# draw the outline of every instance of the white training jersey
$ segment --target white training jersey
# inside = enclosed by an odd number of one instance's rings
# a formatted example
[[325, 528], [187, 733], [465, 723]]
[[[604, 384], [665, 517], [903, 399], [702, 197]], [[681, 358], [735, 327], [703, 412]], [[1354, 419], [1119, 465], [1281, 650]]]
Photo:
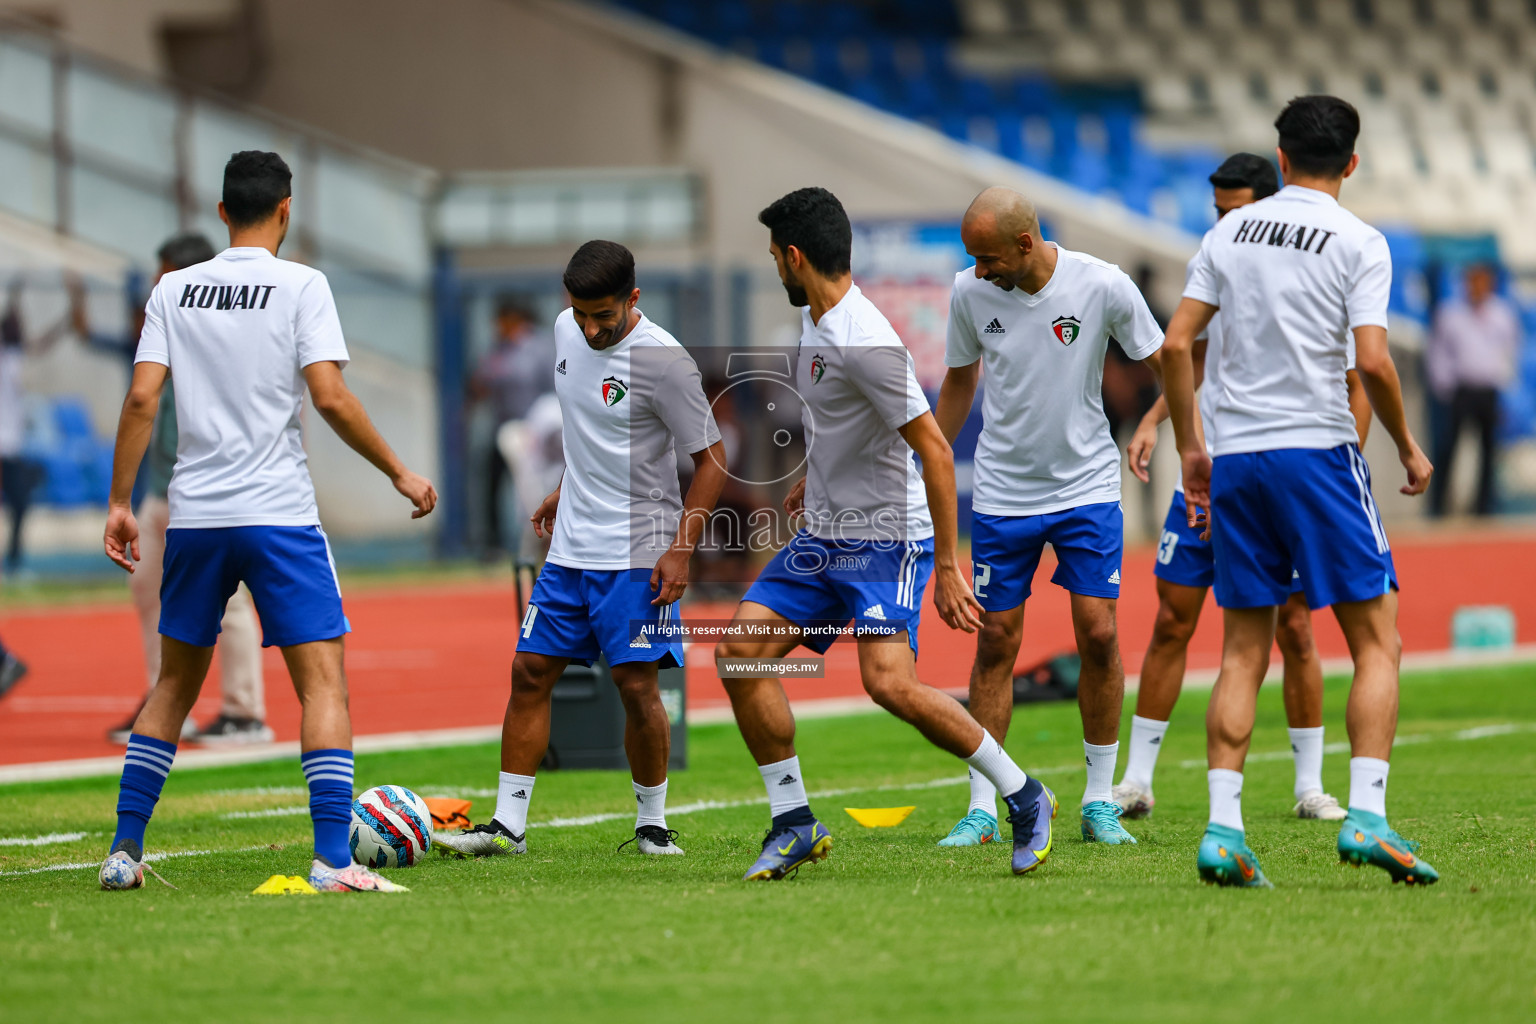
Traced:
[[642, 314], [636, 326], [618, 343], [600, 351], [592, 349], [569, 308], [556, 319], [554, 381], [560, 407], [565, 468], [548, 560], [558, 565], [589, 570], [650, 569], [673, 542], [681, 517], [682, 504], [674, 447], [691, 454], [709, 447], [720, 438], [697, 365], [682, 344]]
[[1034, 295], [1017, 288], [1007, 291], [975, 276], [974, 268], [957, 274], [951, 301], [945, 360], [948, 367], [968, 366], [981, 359], [984, 373], [983, 425], [974, 460], [973, 509], [984, 514], [1015, 516], [1042, 514], [1120, 499], [1119, 453], [1102, 406], [1103, 369], [1109, 340], [1113, 336], [1131, 359], [1143, 360], [1160, 349], [1164, 336], [1135, 284], [1118, 267], [1085, 254], [1057, 247], [1058, 260], [1049, 282]]
[[[1207, 355], [1205, 388], [1211, 392], [1205, 425], [1216, 455], [1293, 448], [1325, 449], [1359, 441], [1349, 408], [1345, 373], [1353, 364], [1352, 330], [1365, 325], [1386, 326], [1392, 264], [1384, 237], [1321, 191], [1288, 185], [1278, 193], [1228, 214], [1209, 231], [1191, 265], [1184, 296], [1219, 307], [1224, 335], [1217, 361]], [[1213, 364], [1218, 387], [1211, 389]]]
[[178, 432], [177, 457], [169, 487], [170, 528], [214, 528], [259, 525], [284, 526], [318, 525], [319, 518], [301, 435], [301, 412], [306, 384], [302, 368], [326, 360], [345, 365], [349, 358], [331, 291], [323, 272], [276, 257], [263, 247], [228, 248], [210, 261], [164, 275], [150, 296], [135, 361], [167, 365], [174, 383]]
[[796, 387], [803, 401], [801, 412], [807, 447], [805, 527], [814, 537], [835, 541], [881, 540], [890, 541], [923, 540], [935, 534], [922, 477], [899, 429], [930, 410], [929, 404], [915, 376], [912, 358], [886, 318], [856, 285], [814, 324], [808, 308], [802, 310], [802, 333], [797, 357]]

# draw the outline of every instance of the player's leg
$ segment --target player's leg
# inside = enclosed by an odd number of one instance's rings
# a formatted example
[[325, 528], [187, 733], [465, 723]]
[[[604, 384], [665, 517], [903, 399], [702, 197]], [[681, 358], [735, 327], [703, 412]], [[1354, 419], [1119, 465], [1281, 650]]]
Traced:
[[[537, 768], [548, 750], [553, 687], [573, 659], [589, 665], [601, 655], [587, 598], [584, 570], [546, 562], [539, 574], [519, 627], [517, 649], [512, 666], [510, 695], [503, 723], [496, 809], [490, 821], [450, 834], [438, 834], [434, 840], [441, 853], [463, 856], [496, 856], [526, 852], [526, 825]], [[614, 573], [600, 573], [603, 578], [614, 578]]]
[[1083, 729], [1087, 780], [1081, 804], [1081, 833], [1084, 840], [1116, 844], [1134, 844], [1135, 840], [1119, 823], [1120, 807], [1113, 799], [1113, 775], [1118, 752], [1118, 732], [1124, 693], [1124, 672], [1119, 650], [1116, 615], [1123, 547], [1123, 513], [1117, 500], [1086, 505], [1042, 517], [1047, 523], [1045, 535], [1052, 545], [1059, 561], [1051, 581], [1070, 592], [1075, 639], [1081, 662], [1078, 697]]
[[118, 824], [111, 851], [99, 874], [104, 889], [136, 888], [141, 885], [144, 833], [175, 756], [181, 729], [201, 689], [218, 635], [220, 611], [239, 581], [238, 553], [232, 543], [233, 530], [170, 530], [167, 535], [159, 628], [163, 640], [159, 678], [135, 721], [127, 743], [118, 807]]
[[1208, 783], [1210, 796], [1210, 816], [1198, 859], [1199, 873], [1204, 881], [1239, 886], [1269, 885], [1246, 843], [1241, 808], [1243, 769], [1252, 733], [1258, 692], [1267, 671], [1275, 626], [1275, 607], [1225, 608], [1222, 664], [1207, 710]]
[[[1013, 709], [1013, 675], [1022, 639], [1025, 606], [1020, 605], [1001, 611], [983, 611], [977, 641], [977, 648], [969, 683], [969, 710], [972, 718], [1001, 743], [1005, 740]], [[999, 837], [996, 802], [997, 790], [986, 776], [971, 767], [968, 771], [970, 803], [966, 814], [938, 844], [942, 846], [971, 846], [984, 844]]]
[[1223, 645], [1221, 669], [1207, 709], [1208, 780], [1211, 814], [1197, 857], [1197, 869], [1203, 881], [1230, 886], [1269, 886], [1248, 846], [1241, 814], [1242, 771], [1252, 730], [1258, 690], [1267, 672], [1274, 637], [1276, 609], [1290, 597], [1293, 558], [1276, 493], [1290, 485], [1278, 472], [1282, 467], [1273, 451], [1218, 456], [1212, 469], [1211, 510], [1216, 600], [1223, 610]]
[[612, 673], [626, 713], [625, 744], [637, 806], [635, 834], [620, 847], [633, 843], [643, 855], [676, 855], [684, 852], [675, 842], [676, 832], [667, 828], [665, 812], [668, 784], [668, 765], [670, 754], [671, 725], [661, 698], [658, 680], [660, 661], [618, 663], [612, 666]]
[[[768, 797], [771, 821], [759, 856], [744, 877], [749, 880], [777, 880], [803, 864], [823, 859], [831, 849], [831, 834], [816, 818], [809, 805], [804, 776], [794, 744], [795, 721], [781, 682], [775, 677], [725, 676], [726, 663], [780, 659], [800, 644], [798, 624], [768, 606], [751, 599], [756, 595], [788, 607], [796, 605], [818, 613], [825, 608], [825, 599], [811, 577], [800, 583], [782, 578], [777, 557], [755, 582], [733, 617], [730, 637], [716, 645], [715, 655], [740, 733], [757, 765]], [[821, 614], [806, 614], [807, 619], [821, 618]], [[772, 590], [765, 591], [765, 583], [775, 584]]]
[[1334, 612], [1349, 645], [1355, 669], [1346, 716], [1351, 745], [1349, 810], [1337, 842], [1341, 859], [1356, 865], [1369, 864], [1388, 870], [1393, 882], [1428, 884], [1438, 881], [1438, 873], [1418, 856], [1418, 844], [1401, 837], [1387, 822], [1385, 799], [1390, 754], [1397, 724], [1399, 667], [1402, 643], [1396, 627], [1398, 597], [1395, 591], [1364, 601], [1334, 603]]
[[1028, 777], [1005, 752], [1001, 744], [950, 696], [918, 680], [910, 632], [888, 638], [859, 640], [860, 671], [865, 688], [876, 703], [919, 731], [931, 743], [966, 761], [970, 768], [986, 777], [1004, 798], [1013, 832], [1012, 870], [1019, 875], [1035, 869], [1046, 859], [1052, 846], [1051, 823], [1058, 805], [1054, 796], [1039, 780]]
[[1148, 817], [1154, 805], [1153, 777], [1173, 708], [1181, 691], [1186, 665], [1188, 643], [1197, 625], [1208, 590], [1214, 582], [1214, 558], [1211, 543], [1188, 525], [1183, 491], [1175, 491], [1165, 519], [1154, 566], [1159, 605], [1153, 635], [1143, 661], [1136, 710], [1132, 718], [1126, 772], [1112, 793], [1125, 818]]
[[198, 732], [200, 742], [210, 747], [270, 742], [274, 736], [265, 720], [264, 683], [258, 619], [248, 589], [239, 587], [226, 606], [219, 645], [221, 708], [218, 717]]
[[1120, 784], [1113, 788], [1113, 798], [1126, 818], [1142, 818], [1150, 815], [1155, 804], [1153, 780], [1157, 761], [1172, 712], [1181, 691], [1185, 672], [1188, 644], [1198, 623], [1207, 593], [1207, 587], [1185, 586], [1160, 578], [1156, 582], [1159, 604], [1152, 637], [1143, 661], [1135, 712], [1132, 719], [1126, 768]]
[[1397, 629], [1397, 581], [1388, 541], [1372, 496], [1369, 469], [1355, 444], [1329, 450], [1292, 452], [1276, 475], [1285, 478], [1286, 523], [1294, 530], [1294, 561], [1311, 607], [1332, 606], [1356, 666], [1346, 716], [1351, 745], [1349, 808], [1338, 839], [1338, 852], [1345, 861], [1382, 867], [1396, 881], [1425, 884], [1438, 880], [1437, 872], [1417, 856], [1417, 846], [1402, 838], [1387, 823], [1384, 800], [1389, 758], [1396, 727], [1401, 642]]
[[1337, 800], [1324, 790], [1322, 779], [1324, 732], [1322, 720], [1323, 672], [1313, 637], [1310, 612], [1303, 593], [1298, 589], [1278, 611], [1276, 643], [1283, 657], [1283, 696], [1295, 768], [1294, 813], [1303, 819], [1342, 820], [1346, 815]]
[[[1043, 516], [1001, 516], [978, 513], [973, 516], [972, 535], [973, 591], [983, 610], [969, 686], [970, 715], [1001, 745], [1005, 739], [1013, 708], [1013, 675], [1022, 638], [1024, 609], [1045, 543]], [[970, 796], [967, 812], [938, 844], [945, 846], [976, 846], [998, 838], [997, 791], [985, 774], [973, 768], [968, 771]]]

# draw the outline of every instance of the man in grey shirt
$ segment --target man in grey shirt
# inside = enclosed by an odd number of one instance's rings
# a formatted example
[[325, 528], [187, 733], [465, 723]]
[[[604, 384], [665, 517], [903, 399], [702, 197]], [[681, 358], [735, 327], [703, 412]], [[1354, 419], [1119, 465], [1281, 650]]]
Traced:
[[1449, 408], [1449, 424], [1437, 439], [1434, 462], [1439, 471], [1432, 480], [1430, 492], [1431, 513], [1439, 517], [1445, 513], [1457, 444], [1463, 427], [1470, 423], [1478, 432], [1480, 453], [1475, 515], [1484, 516], [1494, 512], [1494, 479], [1500, 392], [1514, 380], [1521, 340], [1520, 317], [1509, 302], [1495, 293], [1496, 279], [1493, 268], [1479, 263], [1465, 271], [1465, 297], [1446, 300], [1435, 314], [1426, 360], [1430, 388]]

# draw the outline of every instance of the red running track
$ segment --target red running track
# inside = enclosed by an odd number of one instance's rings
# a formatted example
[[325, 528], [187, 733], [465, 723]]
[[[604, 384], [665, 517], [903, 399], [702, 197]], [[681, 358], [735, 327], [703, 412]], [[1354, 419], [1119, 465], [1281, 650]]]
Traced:
[[[355, 731], [366, 734], [479, 726], [501, 721], [517, 620], [511, 583], [353, 590], [346, 601], [353, 628], [347, 656]], [[8, 612], [0, 620], [0, 636], [32, 666], [31, 675], [0, 703], [0, 765], [112, 755], [104, 733], [133, 709], [141, 694], [142, 670], [135, 617], [126, 601], [121, 605], [52, 608]], [[1522, 642], [1536, 641], [1536, 532], [1491, 529], [1475, 534], [1410, 534], [1396, 537], [1393, 545], [1403, 591], [1399, 624], [1407, 651], [1436, 651], [1449, 647], [1451, 615], [1459, 605], [1506, 604], [1517, 614]], [[1119, 616], [1126, 671], [1138, 672], [1156, 611], [1151, 548], [1127, 552]], [[1048, 582], [1053, 562], [1048, 552], [1029, 602], [1020, 662], [1026, 664], [1073, 647], [1067, 594]], [[926, 682], [949, 689], [966, 685], [975, 639], [947, 629], [930, 609], [921, 627], [919, 669]], [[792, 700], [860, 695], [854, 646], [840, 642], [829, 652], [826, 679], [788, 682]], [[300, 712], [278, 653], [269, 649], [266, 660], [269, 719], [279, 739], [297, 739]], [[727, 703], [705, 644], [690, 654], [689, 701], [694, 709]], [[1219, 662], [1220, 618], [1210, 600], [1190, 648], [1191, 669], [1213, 669]], [[1315, 616], [1318, 644], [1325, 659], [1348, 654], [1331, 614]], [[730, 606], [690, 605], [688, 618], [728, 618]], [[204, 696], [197, 708], [200, 720], [217, 714], [217, 697]], [[207, 693], [216, 695], [217, 660]]]

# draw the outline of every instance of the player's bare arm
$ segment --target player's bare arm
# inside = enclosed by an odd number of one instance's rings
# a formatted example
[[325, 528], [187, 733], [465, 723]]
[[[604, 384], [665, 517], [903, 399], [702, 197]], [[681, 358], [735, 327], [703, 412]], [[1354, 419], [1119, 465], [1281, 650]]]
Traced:
[[935, 604], [943, 620], [952, 628], [975, 633], [980, 627], [981, 606], [973, 594], [970, 582], [959, 566], [957, 550], [957, 514], [953, 453], [932, 413], [925, 413], [899, 428], [902, 437], [921, 459], [924, 482], [934, 526], [935, 560], [934, 564]]
[[1359, 446], [1363, 449], [1369, 433], [1373, 415], [1369, 397], [1358, 373], [1354, 368], [1346, 371], [1346, 382], [1350, 412], [1355, 420]]
[[791, 488], [784, 499], [783, 506], [786, 515], [792, 519], [804, 515], [804, 500], [807, 478], [803, 475]]
[[1211, 462], [1197, 427], [1193, 354], [1196, 337], [1205, 330], [1217, 310], [1215, 306], [1186, 297], [1181, 300], [1167, 331], [1161, 352], [1164, 390], [1181, 459], [1190, 527], [1206, 525], [1210, 498], [1209, 494]]
[[[1139, 423], [1127, 448], [1128, 464], [1134, 475], [1143, 483], [1150, 483], [1150, 477], [1148, 471], [1151, 455], [1156, 446], [1159, 426], [1170, 417], [1166, 397], [1160, 394]], [[1197, 391], [1203, 385], [1205, 358], [1208, 342], [1205, 337], [1196, 340], [1192, 354], [1194, 373], [1194, 386]], [[1203, 427], [1197, 415], [1196, 420], [1203, 436]]]
[[1356, 344], [1356, 371], [1376, 415], [1397, 446], [1399, 458], [1407, 474], [1407, 484], [1400, 489], [1401, 493], [1414, 496], [1427, 490], [1433, 467], [1413, 436], [1407, 424], [1403, 403], [1400, 380], [1389, 351], [1386, 328], [1376, 325], [1364, 325], [1353, 331]]
[[552, 537], [562, 487], [557, 486], [555, 490], [545, 497], [531, 515], [529, 521], [533, 525], [536, 535], [541, 539], [548, 539]]
[[943, 381], [934, 415], [946, 441], [952, 445], [964, 425], [973, 405], [980, 377], [981, 363], [979, 359], [968, 366], [948, 367]]
[[651, 603], [655, 605], [668, 605], [680, 599], [688, 585], [689, 561], [727, 480], [726, 458], [723, 442], [717, 441], [708, 447], [691, 454], [695, 472], [684, 500], [684, 507], [677, 532], [670, 547], [658, 560], [651, 577], [651, 587], [660, 589], [658, 595]]
[[122, 408], [115, 447], [112, 482], [109, 497], [109, 509], [104, 538], [105, 552], [110, 559], [131, 573], [140, 555], [138, 526], [131, 508], [132, 488], [150, 439], [161, 393], [168, 375], [168, 367], [154, 362], [139, 362], [135, 367], [129, 391]]
[[345, 383], [340, 366], [335, 361], [321, 361], [305, 366], [303, 371], [315, 408], [342, 440], [387, 476], [396, 489], [413, 503], [412, 519], [420, 518], [432, 512], [437, 502], [437, 494], [430, 480], [409, 470], [380, 435], [360, 401]]

